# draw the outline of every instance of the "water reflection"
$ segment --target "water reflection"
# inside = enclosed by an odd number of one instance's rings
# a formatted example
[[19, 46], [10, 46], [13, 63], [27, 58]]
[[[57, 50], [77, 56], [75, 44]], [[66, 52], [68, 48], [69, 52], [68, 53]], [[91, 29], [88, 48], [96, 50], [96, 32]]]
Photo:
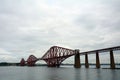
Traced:
[[96, 79], [98, 80], [102, 80], [101, 71], [102, 70], [99, 69], [95, 70], [96, 75]]
[[60, 78], [59, 71], [58, 69], [60, 68], [49, 68], [47, 72], [49, 72], [47, 74], [47, 78], [50, 80], [63, 80]]
[[19, 67], [0, 67], [0, 80], [119, 80], [120, 78], [119, 73], [120, 75], [120, 70], [108, 69], [88, 69], [84, 68], [76, 69], [72, 67], [71, 68], [67, 67], [66, 68], [64, 67], [56, 68], [40, 67], [21, 67], [23, 68]]
[[35, 71], [34, 67], [29, 67], [26, 72], [26, 76], [27, 80], [35, 80]]
[[116, 70], [112, 70], [110, 71], [111, 75], [111, 79], [113, 80], [117, 80], [117, 77], [120, 75], [116, 74]]
[[74, 69], [74, 77], [75, 79], [73, 80], [80, 80], [81, 74], [80, 72], [82, 72], [78, 70], [80, 69]]

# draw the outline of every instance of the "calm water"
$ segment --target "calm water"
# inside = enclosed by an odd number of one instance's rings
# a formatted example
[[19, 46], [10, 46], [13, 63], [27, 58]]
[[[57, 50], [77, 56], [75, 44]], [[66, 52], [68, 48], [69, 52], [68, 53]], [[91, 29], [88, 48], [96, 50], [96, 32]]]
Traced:
[[8, 67], [0, 67], [0, 80], [120, 80], [120, 69], [113, 69], [115, 70], [109, 69], [86, 69], [84, 68], [76, 69], [72, 67], [64, 67], [56, 68], [40, 67], [19, 67], [12, 66]]

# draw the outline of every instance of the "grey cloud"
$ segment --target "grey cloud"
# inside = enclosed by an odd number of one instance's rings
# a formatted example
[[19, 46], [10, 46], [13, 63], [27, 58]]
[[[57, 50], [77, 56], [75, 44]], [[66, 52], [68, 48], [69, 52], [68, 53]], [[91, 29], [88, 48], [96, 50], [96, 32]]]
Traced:
[[[120, 36], [119, 29], [120, 29], [119, 25], [120, 19], [119, 15], [120, 11], [118, 7], [119, 7], [117, 0], [115, 1], [111, 0], [108, 4], [108, 0], [102, 1], [104, 0], [96, 1], [92, 0], [92, 1], [87, 0], [77, 1], [79, 0], [73, 1], [57, 1], [55, 2], [39, 1], [29, 0], [31, 1], [18, 0], [13, 1], [15, 0], [8, 1], [10, 0], [3, 0], [5, 1], [0, 1], [0, 42], [0, 48], [2, 48], [5, 50], [10, 52], [12, 54], [10, 54], [8, 59], [12, 58], [18, 61], [19, 61], [20, 58], [25, 56], [27, 59], [28, 55], [33, 54], [38, 56], [42, 56], [45, 52], [50, 47], [54, 45], [60, 45], [67, 46], [74, 49], [78, 48], [85, 51], [87, 50], [96, 49], [104, 47], [114, 46], [120, 44], [119, 40], [120, 38], [117, 36]], [[6, 60], [7, 61], [8, 60], [4, 58], [4, 60]], [[4, 57], [0, 58], [2, 60], [3, 58]], [[112, 34], [112, 39], [111, 37]]]

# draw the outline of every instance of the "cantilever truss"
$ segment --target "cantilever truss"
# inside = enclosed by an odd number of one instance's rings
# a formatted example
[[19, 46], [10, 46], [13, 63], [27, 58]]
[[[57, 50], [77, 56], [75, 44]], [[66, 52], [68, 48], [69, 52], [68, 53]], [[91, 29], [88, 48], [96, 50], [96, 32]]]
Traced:
[[42, 58], [36, 58], [34, 55], [30, 55], [26, 62], [27, 62], [27, 65], [30, 66], [34, 66], [36, 62], [36, 61], [40, 60], [44, 60], [47, 64], [47, 65], [53, 67], [51, 66], [55, 67], [58, 66], [67, 58], [75, 54], [75, 51], [71, 49], [64, 48], [56, 46], [54, 46], [50, 48], [45, 54], [45, 56], [44, 54]]
[[[53, 67], [51, 66], [55, 67], [58, 66], [67, 58], [71, 56], [76, 54], [75, 51], [75, 50], [65, 48], [56, 46], [54, 46], [50, 48], [45, 54], [45, 56], [44, 54], [42, 58], [37, 58], [33, 55], [30, 55], [28, 59], [27, 60], [26, 62], [22, 57], [20, 64], [22, 66], [24, 66], [27, 61], [27, 65], [30, 66], [34, 66], [36, 61], [40, 60], [44, 60], [47, 64], [47, 65]], [[106, 52], [110, 51], [110, 52], [118, 50], [120, 50], [120, 46], [115, 46], [117, 47], [113, 47], [101, 49], [90, 51], [85, 52], [81, 52], [80, 55], [85, 55], [90, 54], [97, 53], [100, 52], [98, 53], [102, 52]]]
[[28, 59], [27, 60], [27, 65], [30, 66], [34, 66], [36, 61], [38, 60], [34, 55], [30, 55]]
[[57, 66], [58, 66], [67, 58], [75, 54], [74, 50], [60, 47], [56, 46], [54, 46], [50, 48], [45, 54], [45, 55], [42, 56], [44, 57], [40, 58], [46, 62], [48, 66], [54, 66], [52, 67]]

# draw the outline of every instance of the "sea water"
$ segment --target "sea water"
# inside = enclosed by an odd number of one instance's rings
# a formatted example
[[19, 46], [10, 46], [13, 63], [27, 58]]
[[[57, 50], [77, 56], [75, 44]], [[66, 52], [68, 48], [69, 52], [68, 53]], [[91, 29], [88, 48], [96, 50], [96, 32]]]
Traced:
[[0, 67], [0, 80], [120, 80], [120, 69], [105, 69], [99, 68], [101, 69], [89, 68], [87, 69], [83, 67], [78, 69], [74, 68], [75, 67], [64, 66], [57, 68], [51, 67], [53, 68], [49, 67], [45, 67], [47, 66], [41, 67], [40, 66], [34, 67], [26, 67], [28, 66], [24, 67], [13, 66], [10, 66], [6, 67]]

